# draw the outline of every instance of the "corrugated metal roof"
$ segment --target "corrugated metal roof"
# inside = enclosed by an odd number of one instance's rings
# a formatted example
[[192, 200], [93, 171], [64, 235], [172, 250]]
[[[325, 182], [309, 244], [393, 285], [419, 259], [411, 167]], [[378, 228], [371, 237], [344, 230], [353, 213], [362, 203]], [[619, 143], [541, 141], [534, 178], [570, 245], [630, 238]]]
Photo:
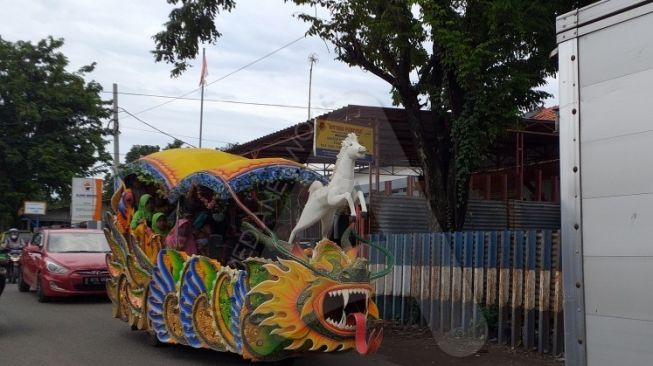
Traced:
[[[378, 142], [379, 166], [421, 166], [413, 141], [411, 130], [408, 123], [405, 108], [388, 108], [352, 105], [344, 107], [322, 115], [316, 118], [326, 118], [331, 120], [374, 127], [378, 130]], [[252, 158], [281, 157], [303, 163], [333, 163], [333, 159], [320, 158], [313, 156], [313, 121], [306, 121], [233, 147], [227, 152]], [[539, 110], [524, 115], [523, 123], [520, 129], [551, 133], [555, 133], [555, 107], [537, 109]], [[514, 139], [509, 136], [496, 142], [493, 148], [497, 154], [512, 154], [514, 150]], [[538, 145], [548, 145], [557, 144], [557, 136], [542, 136], [534, 135], [529, 137], [527, 144]], [[433, 134], [434, 123], [431, 111], [422, 111], [422, 121], [427, 135]]]

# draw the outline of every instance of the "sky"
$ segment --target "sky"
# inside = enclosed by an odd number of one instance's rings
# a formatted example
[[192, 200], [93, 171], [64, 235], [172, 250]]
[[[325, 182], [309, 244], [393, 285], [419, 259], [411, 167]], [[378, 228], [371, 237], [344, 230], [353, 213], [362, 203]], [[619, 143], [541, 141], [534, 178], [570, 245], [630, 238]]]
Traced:
[[[318, 61], [313, 68], [311, 115], [315, 116], [351, 104], [392, 107], [388, 84], [372, 74], [336, 61], [333, 49], [318, 38], [304, 37], [308, 25], [294, 17], [299, 11], [314, 11], [279, 1], [240, 0], [231, 13], [219, 14], [216, 27], [223, 34], [216, 45], [205, 45], [209, 73], [204, 94], [203, 147], [221, 147], [228, 143], [242, 143], [307, 120], [308, 114], [309, 55], [316, 54]], [[155, 48], [152, 36], [162, 30], [172, 6], [163, 0], [114, 0], [110, 1], [88, 0], [0, 0], [0, 36], [7, 41], [37, 41], [47, 37], [64, 38], [65, 43], [61, 50], [70, 62], [69, 71], [75, 71], [84, 65], [97, 62], [96, 70], [85, 78], [100, 83], [104, 89], [103, 98], [110, 101], [113, 82], [117, 84], [119, 93], [131, 93], [200, 99], [199, 84], [202, 56], [192, 62], [193, 67], [177, 78], [170, 78], [171, 64], [156, 63], [150, 51]], [[143, 121], [192, 145], [198, 146], [200, 123], [200, 100], [185, 100], [118, 94], [119, 107], [135, 115]], [[120, 112], [120, 147], [121, 161], [132, 145], [158, 145], [162, 147], [171, 142], [172, 138], [153, 129], [125, 112]], [[231, 102], [261, 103], [289, 106], [277, 107], [235, 103]], [[558, 88], [554, 79], [544, 88], [550, 92]], [[276, 50], [274, 54], [239, 71], [243, 67]], [[108, 151], [114, 152], [111, 141], [107, 146]], [[556, 104], [554, 98], [546, 104]]]

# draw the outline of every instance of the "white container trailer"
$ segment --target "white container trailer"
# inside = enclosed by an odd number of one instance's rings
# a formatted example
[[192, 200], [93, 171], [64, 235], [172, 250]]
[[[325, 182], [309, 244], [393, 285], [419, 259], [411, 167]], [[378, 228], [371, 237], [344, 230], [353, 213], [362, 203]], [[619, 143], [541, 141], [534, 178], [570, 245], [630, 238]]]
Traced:
[[565, 357], [567, 366], [610, 366], [653, 365], [653, 1], [611, 0], [601, 1], [557, 18], [557, 32], [560, 72], [560, 129], [562, 229], [565, 329]]

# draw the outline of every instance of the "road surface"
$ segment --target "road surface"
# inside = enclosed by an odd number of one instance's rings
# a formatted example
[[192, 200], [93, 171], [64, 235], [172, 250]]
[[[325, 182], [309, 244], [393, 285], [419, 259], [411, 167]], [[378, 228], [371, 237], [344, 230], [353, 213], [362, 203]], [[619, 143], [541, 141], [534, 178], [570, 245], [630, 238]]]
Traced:
[[[5, 291], [0, 297], [0, 358], [2, 365], [22, 366], [51, 365], [72, 366], [76, 365], [93, 366], [140, 365], [248, 365], [252, 363], [242, 360], [238, 355], [197, 349], [186, 346], [173, 346], [153, 347], [148, 344], [146, 333], [141, 331], [131, 331], [127, 324], [111, 317], [111, 304], [107, 299], [89, 298], [57, 301], [49, 303], [38, 303], [34, 293], [19, 293], [15, 284], [7, 284]], [[350, 366], [376, 366], [397, 365], [378, 355], [363, 357], [353, 353], [335, 355], [323, 355], [296, 360], [294, 366], [310, 365], [314, 366], [326, 365]]]
[[[146, 333], [141, 331], [131, 331], [127, 324], [111, 317], [111, 303], [105, 298], [89, 298], [60, 300], [49, 303], [38, 303], [34, 293], [19, 293], [15, 284], [7, 284], [5, 291], [0, 297], [0, 364], [15, 366], [50, 366], [93, 366], [206, 365], [253, 365], [236, 355], [173, 345], [154, 347], [149, 345]], [[541, 357], [534, 353], [516, 353], [501, 347], [486, 346], [482, 352], [470, 354], [466, 357], [454, 357], [444, 352], [427, 332], [388, 330], [378, 355], [363, 357], [354, 353], [318, 355], [295, 360], [294, 366], [391, 366], [395, 365], [416, 366], [493, 366], [497, 365], [516, 366], [562, 366], [549, 357]]]

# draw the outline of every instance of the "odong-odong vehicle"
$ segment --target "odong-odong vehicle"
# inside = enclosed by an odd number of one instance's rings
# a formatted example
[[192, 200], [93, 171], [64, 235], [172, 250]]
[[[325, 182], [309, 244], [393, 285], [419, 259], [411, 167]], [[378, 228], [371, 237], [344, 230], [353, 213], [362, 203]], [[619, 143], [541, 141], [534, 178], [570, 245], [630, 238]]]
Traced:
[[[378, 272], [371, 272], [366, 258], [361, 255], [361, 248], [343, 240], [340, 246], [328, 238], [304, 248], [282, 241], [278, 237], [288, 238], [306, 199], [329, 183], [326, 178], [295, 162], [279, 158], [249, 159], [214, 150], [185, 148], [167, 150], [148, 155], [125, 167], [121, 174], [123, 183], [111, 200], [115, 214], [106, 213], [105, 230], [111, 251], [106, 260], [111, 277], [107, 284], [108, 294], [113, 303], [113, 316], [129, 323], [133, 329], [147, 330], [153, 343], [173, 343], [239, 354], [246, 359], [256, 361], [274, 361], [312, 353], [339, 352], [355, 349], [362, 354], [373, 352], [380, 346], [382, 332], [375, 327], [379, 314], [374, 301], [372, 281], [388, 273], [392, 265], [392, 258], [386, 251], [387, 265]], [[342, 145], [359, 154], [360, 145], [354, 144], [355, 136]], [[174, 223], [172, 231], [166, 228], [166, 217]]]
[[105, 236], [101, 230], [84, 229], [44, 229], [33, 237], [31, 241], [24, 249], [20, 259], [21, 271], [18, 287], [19, 291], [26, 292], [31, 289], [35, 290], [39, 301], [44, 302], [53, 297], [65, 297], [77, 295], [99, 295], [106, 294], [106, 284], [108, 273], [105, 259], [106, 255], [110, 250]]

